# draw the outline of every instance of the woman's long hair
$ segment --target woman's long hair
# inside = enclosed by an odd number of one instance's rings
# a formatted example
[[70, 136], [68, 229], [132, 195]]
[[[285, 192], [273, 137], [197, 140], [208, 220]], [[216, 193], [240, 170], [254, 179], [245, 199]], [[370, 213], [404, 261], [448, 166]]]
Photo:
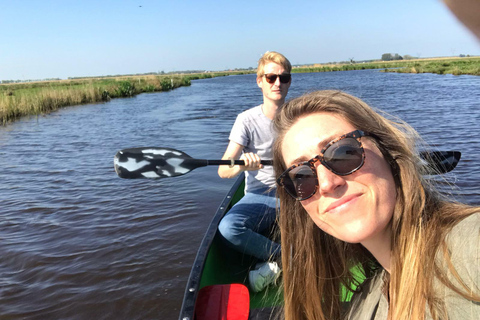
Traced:
[[[299, 119], [313, 113], [326, 112], [335, 114], [350, 123], [357, 129], [372, 133], [375, 137], [374, 142], [390, 165], [396, 186], [396, 203], [391, 223], [392, 231], [392, 253], [389, 286], [390, 304], [389, 319], [424, 319], [426, 309], [434, 319], [445, 318], [446, 313], [442, 300], [434, 294], [433, 286], [435, 277], [466, 298], [478, 301], [479, 296], [471, 293], [465, 288], [457, 288], [448, 281], [444, 271], [436, 264], [435, 259], [439, 251], [446, 252], [445, 235], [460, 220], [479, 209], [442, 200], [439, 193], [424, 180], [415, 145], [419, 138], [415, 131], [404, 122], [388, 120], [359, 99], [340, 91], [325, 90], [311, 93], [292, 100], [285, 104], [273, 121], [277, 136], [274, 148], [274, 166], [277, 177], [286, 169], [282, 154], [282, 146], [285, 135]], [[373, 257], [362, 245], [343, 242], [327, 234], [315, 225], [300, 203], [289, 196], [282, 188], [277, 188], [280, 199], [280, 211], [279, 220], [281, 236], [285, 310], [286, 320], [296, 319], [341, 319], [344, 315], [341, 301], [347, 292], [352, 293], [362, 280], [357, 278], [360, 271], [364, 277], [371, 277], [378, 265]]]

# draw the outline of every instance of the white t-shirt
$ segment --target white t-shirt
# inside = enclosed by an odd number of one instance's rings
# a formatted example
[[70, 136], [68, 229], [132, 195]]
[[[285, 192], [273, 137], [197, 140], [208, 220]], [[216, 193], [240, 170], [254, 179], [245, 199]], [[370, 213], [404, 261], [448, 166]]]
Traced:
[[[257, 153], [262, 160], [270, 160], [274, 157], [272, 150], [274, 138], [274, 133], [271, 119], [265, 116], [262, 110], [262, 104], [242, 112], [238, 115], [231, 131], [229, 138], [232, 141], [244, 146], [243, 152], [246, 153], [250, 152]], [[273, 166], [265, 166], [261, 169], [256, 171], [245, 171], [246, 179], [246, 183], [245, 192], [261, 188], [263, 189], [275, 186], [275, 179]]]

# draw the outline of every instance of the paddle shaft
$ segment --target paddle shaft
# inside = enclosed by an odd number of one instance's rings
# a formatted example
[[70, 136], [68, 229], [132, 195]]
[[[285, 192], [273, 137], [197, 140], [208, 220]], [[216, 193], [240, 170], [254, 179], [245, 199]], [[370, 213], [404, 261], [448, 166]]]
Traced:
[[[427, 159], [430, 160], [431, 158], [430, 164], [435, 164], [441, 168], [441, 161], [446, 159], [449, 155], [453, 157], [455, 155], [455, 151], [445, 152], [424, 152], [426, 151], [420, 153], [420, 157], [425, 160]], [[194, 159], [192, 157], [191, 161], [192, 160], [196, 162], [198, 161], [199, 165], [204, 164], [200, 166], [213, 165], [244, 165], [244, 160], [216, 160]], [[273, 165], [273, 160], [261, 160], [261, 165]], [[451, 171], [448, 169], [444, 171]]]
[[[206, 162], [206, 165], [243, 165], [245, 164], [243, 160], [233, 160], [233, 162], [232, 164], [232, 160], [209, 160], [197, 159], [199, 162], [204, 161]], [[273, 165], [273, 161], [271, 160], [262, 160], [259, 162], [263, 165]]]

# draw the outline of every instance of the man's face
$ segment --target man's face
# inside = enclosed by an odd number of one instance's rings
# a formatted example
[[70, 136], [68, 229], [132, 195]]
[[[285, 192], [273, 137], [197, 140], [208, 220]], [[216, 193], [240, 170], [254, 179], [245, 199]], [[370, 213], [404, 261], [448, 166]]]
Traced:
[[[265, 76], [257, 77], [257, 84], [262, 90], [264, 98], [271, 101], [277, 102], [279, 101], [283, 103], [288, 92], [291, 83], [291, 79], [288, 83], [281, 83], [279, 77], [271, 84], [267, 82]], [[288, 74], [282, 66], [274, 62], [268, 62], [264, 67], [264, 74], [276, 74], [274, 75]]]

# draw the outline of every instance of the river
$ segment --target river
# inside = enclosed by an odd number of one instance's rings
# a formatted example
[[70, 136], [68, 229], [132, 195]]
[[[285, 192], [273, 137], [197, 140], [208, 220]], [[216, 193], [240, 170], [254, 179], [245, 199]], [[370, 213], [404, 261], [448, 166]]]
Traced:
[[[113, 157], [120, 148], [155, 146], [179, 149], [196, 158], [216, 159], [221, 157], [228, 143], [228, 134], [238, 113], [261, 102], [261, 93], [255, 82], [255, 75], [241, 75], [193, 81], [191, 87], [182, 87], [169, 92], [143, 94], [130, 98], [113, 100], [107, 103], [71, 107], [43, 116], [25, 118], [0, 129], [0, 319], [177, 319], [186, 282], [201, 239], [219, 203], [234, 181], [219, 179], [215, 167], [200, 168], [184, 176], [161, 180], [124, 180], [117, 177], [113, 168]], [[375, 70], [324, 73], [294, 74], [288, 99], [317, 89], [341, 89], [360, 97], [373, 106], [406, 120], [436, 149], [462, 151], [462, 160], [454, 171], [445, 177], [456, 185], [449, 191], [462, 201], [480, 206], [479, 184], [480, 180], [480, 77], [443, 75], [382, 73]]]

